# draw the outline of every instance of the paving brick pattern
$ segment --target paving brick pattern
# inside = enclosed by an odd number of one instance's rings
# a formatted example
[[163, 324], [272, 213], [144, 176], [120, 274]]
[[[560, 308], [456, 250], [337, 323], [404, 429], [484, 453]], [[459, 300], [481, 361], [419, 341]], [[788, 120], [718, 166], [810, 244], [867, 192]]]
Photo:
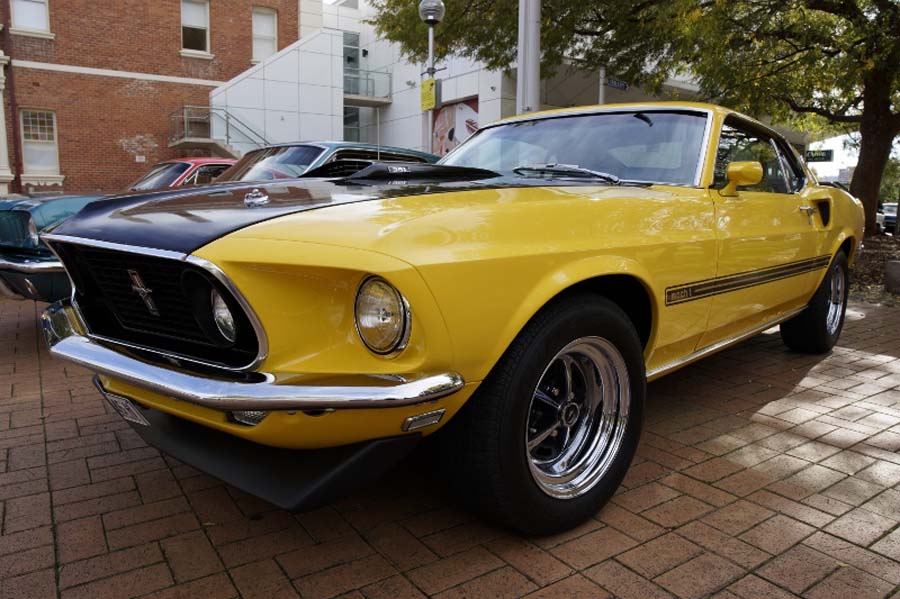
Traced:
[[585, 525], [551, 538], [523, 538], [480, 521], [459, 508], [421, 455], [367, 491], [312, 513], [291, 516], [148, 448], [100, 399], [86, 372], [50, 358], [38, 338], [35, 306], [25, 302], [2, 302], [0, 314], [0, 599], [55, 598], [334, 597], [401, 599], [407, 597], [586, 597], [659, 598], [900, 597], [900, 310], [854, 304], [840, 344], [830, 355], [813, 357], [786, 352], [776, 334], [766, 334], [650, 385], [646, 431], [637, 458], [613, 501]]

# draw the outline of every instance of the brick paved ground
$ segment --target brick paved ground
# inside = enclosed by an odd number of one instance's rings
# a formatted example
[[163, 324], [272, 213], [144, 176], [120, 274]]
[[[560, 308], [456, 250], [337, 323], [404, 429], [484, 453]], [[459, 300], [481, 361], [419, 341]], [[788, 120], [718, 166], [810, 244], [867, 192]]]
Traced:
[[371, 491], [295, 518], [148, 449], [101, 400], [84, 372], [50, 359], [38, 341], [33, 304], [5, 302], [0, 311], [0, 598], [195, 597], [379, 597], [509, 597], [530, 594], [545, 597], [723, 597], [900, 597], [900, 309], [854, 306], [839, 348], [827, 357], [809, 357], [785, 352], [777, 335], [765, 335], [651, 385], [645, 441], [622, 489], [609, 506], [581, 528], [553, 538], [523, 539], [475, 520], [452, 504], [439, 480], [408, 473], [424, 470], [413, 462]]

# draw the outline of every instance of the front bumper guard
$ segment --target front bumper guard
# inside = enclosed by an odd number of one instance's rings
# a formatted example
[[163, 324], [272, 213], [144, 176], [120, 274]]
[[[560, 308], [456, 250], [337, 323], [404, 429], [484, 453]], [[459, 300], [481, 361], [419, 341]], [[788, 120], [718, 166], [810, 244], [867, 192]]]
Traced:
[[59, 260], [48, 260], [44, 261], [36, 260], [11, 260], [7, 258], [0, 257], [0, 270], [6, 270], [26, 275], [33, 274], [47, 273], [64, 272], [64, 268]]
[[286, 377], [264, 374], [260, 382], [225, 380], [182, 372], [151, 363], [113, 349], [89, 337], [76, 310], [67, 300], [50, 305], [42, 314], [42, 329], [51, 354], [70, 361], [98, 373], [168, 397], [219, 410], [310, 410], [335, 409], [387, 408], [419, 404], [436, 400], [460, 390], [465, 384], [461, 375], [452, 372], [426, 375], [380, 375], [346, 376], [347, 384], [298, 384], [290, 382], [297, 376]]

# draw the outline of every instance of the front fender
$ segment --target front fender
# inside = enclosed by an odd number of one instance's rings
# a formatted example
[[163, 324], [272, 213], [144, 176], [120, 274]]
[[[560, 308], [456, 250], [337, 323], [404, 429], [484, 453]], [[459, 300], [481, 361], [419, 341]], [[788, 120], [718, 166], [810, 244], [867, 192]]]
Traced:
[[[648, 290], [655, 322], [659, 298], [649, 290], [655, 289], [648, 271], [634, 259], [610, 254], [586, 256], [548, 266], [547, 261], [511, 258], [489, 263], [444, 265], [440, 268], [423, 267], [423, 275], [437, 298], [451, 336], [456, 358], [455, 368], [469, 381], [482, 381], [527, 323], [551, 300], [565, 291], [582, 282], [607, 275], [624, 275], [634, 277]], [[652, 346], [657, 331], [653, 325], [648, 349]]]

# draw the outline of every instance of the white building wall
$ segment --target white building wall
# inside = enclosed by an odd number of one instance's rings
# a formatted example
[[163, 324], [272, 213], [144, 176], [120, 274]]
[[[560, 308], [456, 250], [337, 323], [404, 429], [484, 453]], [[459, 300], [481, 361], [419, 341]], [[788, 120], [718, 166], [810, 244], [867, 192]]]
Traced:
[[[406, 61], [397, 45], [377, 38], [373, 27], [363, 22], [375, 13], [361, 0], [358, 8], [324, 3], [320, 0], [300, 0], [300, 40], [214, 90], [210, 97], [211, 106], [223, 109], [259, 133], [270, 143], [322, 139], [343, 140], [343, 31], [360, 33], [361, 52], [360, 69], [390, 73], [391, 83], [390, 103], [385, 108], [360, 108], [361, 141], [419, 149], [427, 149], [423, 136], [425, 120], [420, 107], [420, 83], [425, 65]], [[444, 69], [437, 75], [442, 81], [442, 99], [445, 104], [477, 97], [480, 123], [487, 123], [515, 113], [515, 82], [498, 72], [483, 69], [480, 64], [464, 58], [451, 58], [436, 66]], [[235, 127], [229, 127], [229, 144], [242, 153], [257, 146]], [[226, 137], [224, 119], [216, 118], [213, 122], [213, 136], [220, 140]]]
[[[374, 16], [374, 10], [363, 0], [342, 0], [328, 5], [320, 0], [299, 0], [301, 40], [211, 92], [211, 106], [225, 108], [232, 115], [251, 126], [271, 143], [343, 138], [344, 79], [343, 36], [344, 31], [359, 33], [361, 52], [359, 70], [390, 73], [390, 103], [380, 108], [360, 108], [360, 141], [431, 151], [429, 142], [424, 139], [425, 117], [420, 108], [420, 86], [425, 64], [407, 62], [396, 44], [378, 38], [374, 27], [365, 22]], [[483, 125], [515, 114], [515, 77], [501, 72], [484, 69], [480, 63], [465, 58], [451, 57], [437, 64], [442, 85], [442, 101], [445, 105], [476, 98], [479, 124]], [[601, 82], [599, 73], [562, 68], [541, 82], [542, 109], [592, 104], [598, 101]], [[615, 88], [604, 83], [606, 102], [643, 101], [657, 99], [636, 87]], [[686, 76], [666, 83], [667, 96], [689, 99], [697, 88]], [[243, 152], [256, 145], [231, 131], [231, 145]], [[217, 118], [213, 124], [214, 137], [224, 138], [224, 122]], [[423, 24], [422, 35], [427, 35]]]
[[[320, 29], [268, 58], [212, 91], [210, 95], [210, 106], [220, 108], [261, 135], [270, 143], [294, 142], [301, 140], [324, 140], [341, 139], [343, 134], [343, 33], [333, 29]], [[224, 118], [215, 118], [213, 122], [213, 138], [227, 140], [231, 146], [243, 153], [257, 146], [241, 134], [240, 127], [232, 125], [226, 134], [226, 122]]]

